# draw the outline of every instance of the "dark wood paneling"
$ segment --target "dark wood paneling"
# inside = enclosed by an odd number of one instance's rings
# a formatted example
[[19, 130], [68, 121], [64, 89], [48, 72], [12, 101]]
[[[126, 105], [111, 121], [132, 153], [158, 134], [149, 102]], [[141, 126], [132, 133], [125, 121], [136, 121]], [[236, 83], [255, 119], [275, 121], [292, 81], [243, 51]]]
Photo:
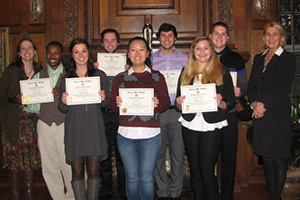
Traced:
[[[167, 22], [176, 26], [178, 33], [177, 45], [182, 45], [187, 44], [188, 47], [192, 41], [196, 36], [204, 34], [203, 25], [206, 17], [204, 14], [204, 7], [203, 0], [194, 0], [184, 1], [176, 0], [172, 1], [168, 0], [160, 1], [139, 1], [135, 0], [131, 1], [118, 0], [114, 1], [106, 0], [89, 0], [87, 4], [88, 22], [88, 39], [94, 49], [95, 47], [100, 45], [101, 33], [105, 28], [114, 28], [119, 32], [122, 39], [120, 47], [122, 49], [127, 44], [128, 40], [136, 36], [142, 36], [142, 30], [145, 23], [148, 19], [155, 32], [156, 32], [161, 24]], [[154, 45], [158, 43], [154, 33]]]
[[0, 3], [1, 12], [0, 13], [0, 20], [1, 26], [22, 25], [21, 24], [21, 14], [22, 0], [11, 0], [7, 1], [5, 0], [1, 0]]

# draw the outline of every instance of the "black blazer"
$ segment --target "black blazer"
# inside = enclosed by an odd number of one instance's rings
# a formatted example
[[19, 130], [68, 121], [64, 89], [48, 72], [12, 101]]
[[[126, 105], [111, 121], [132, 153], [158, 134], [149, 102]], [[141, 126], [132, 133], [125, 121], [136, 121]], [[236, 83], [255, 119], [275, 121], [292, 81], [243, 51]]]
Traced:
[[279, 56], [275, 54], [268, 64], [264, 72], [263, 73], [265, 55], [259, 54], [255, 56], [253, 63], [251, 74], [249, 80], [248, 88], [248, 92], [249, 102], [252, 103], [255, 101], [263, 102], [265, 104], [265, 108], [268, 110], [268, 114], [272, 114], [280, 112], [290, 112], [290, 101], [288, 95], [290, 91], [294, 78], [296, 62], [295, 57], [292, 53], [286, 51], [282, 51], [284, 52]]
[[[232, 79], [231, 77], [228, 69], [224, 67], [222, 67], [223, 79], [223, 84], [219, 86], [216, 86], [216, 89], [217, 93], [221, 94], [223, 98], [223, 99], [227, 104], [227, 108], [225, 112], [224, 110], [218, 107], [218, 111], [214, 112], [207, 112], [203, 113], [203, 116], [206, 122], [210, 123], [214, 123], [222, 121], [226, 119], [225, 114], [226, 111], [229, 110], [233, 108], [236, 104], [235, 99], [233, 84]], [[180, 75], [177, 86], [177, 93], [176, 97], [177, 97], [181, 96], [181, 91], [180, 89], [182, 72], [183, 72], [185, 68], [183, 68]], [[187, 121], [192, 121], [196, 115], [196, 113], [192, 113], [194, 114], [182, 114], [182, 117]], [[193, 85], [194, 79], [192, 79], [189, 85]]]
[[291, 122], [291, 103], [289, 98], [289, 94], [293, 81], [295, 72], [296, 62], [295, 56], [291, 53], [283, 51], [281, 55], [279, 56], [275, 54], [266, 67], [265, 71], [263, 73], [265, 55], [259, 54], [255, 56], [249, 81], [248, 88], [248, 96], [250, 104], [256, 101], [264, 103], [266, 111], [262, 118], [253, 118], [253, 149], [255, 154], [271, 158], [287, 158], [291, 155], [290, 146]]

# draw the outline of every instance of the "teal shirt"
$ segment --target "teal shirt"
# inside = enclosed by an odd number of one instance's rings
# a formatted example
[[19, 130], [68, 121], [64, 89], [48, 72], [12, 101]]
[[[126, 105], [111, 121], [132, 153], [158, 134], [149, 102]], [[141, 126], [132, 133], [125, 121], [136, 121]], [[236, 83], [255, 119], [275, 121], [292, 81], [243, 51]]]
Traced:
[[[51, 79], [52, 85], [52, 86], [54, 89], [60, 76], [63, 72], [64, 68], [61, 62], [59, 66], [56, 70], [54, 70], [50, 67], [48, 63], [47, 64], [47, 71]], [[40, 110], [41, 104], [42, 103], [37, 103], [35, 104], [28, 104], [27, 107], [24, 107], [25, 111], [32, 113], [37, 113], [38, 115]], [[35, 75], [34, 75], [32, 79], [39, 79], [40, 77], [40, 72]]]

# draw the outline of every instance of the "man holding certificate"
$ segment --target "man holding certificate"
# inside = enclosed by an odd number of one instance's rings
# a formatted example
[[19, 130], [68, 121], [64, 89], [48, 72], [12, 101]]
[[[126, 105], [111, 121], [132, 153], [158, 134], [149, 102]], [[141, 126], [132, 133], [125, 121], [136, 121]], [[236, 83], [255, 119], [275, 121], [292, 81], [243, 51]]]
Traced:
[[[46, 55], [47, 67], [35, 75], [32, 79], [46, 78], [50, 78], [52, 85], [54, 98], [54, 102], [33, 104], [30, 104], [24, 109], [28, 112], [39, 113], [39, 119], [37, 123], [38, 143], [41, 156], [43, 176], [52, 199], [56, 200], [71, 199], [75, 199], [71, 183], [72, 174], [70, 166], [65, 163], [66, 158], [65, 154], [64, 135], [64, 125], [65, 115], [58, 110], [59, 92], [59, 87], [61, 79], [64, 74], [64, 68], [61, 62], [63, 49], [62, 44], [56, 41], [51, 41], [46, 48]], [[66, 186], [66, 194], [64, 191]]]
[[[235, 105], [233, 108], [226, 113], [226, 118], [228, 122], [228, 126], [223, 129], [223, 134], [221, 146], [221, 156], [222, 160], [221, 165], [221, 190], [222, 200], [233, 200], [233, 194], [235, 182], [236, 157], [238, 141], [238, 128], [237, 109]], [[214, 48], [221, 63], [230, 70], [231, 73], [235, 74], [234, 89], [236, 100], [243, 97], [247, 94], [247, 77], [245, 65], [244, 61], [241, 55], [237, 53], [232, 51], [227, 45], [229, 38], [228, 32], [228, 28], [226, 24], [222, 22], [217, 22], [211, 27], [210, 37], [214, 45]]]
[[88, 177], [87, 184], [87, 195], [88, 199], [97, 199], [99, 195], [100, 178], [99, 177], [99, 162], [107, 157], [107, 146], [104, 123], [101, 107], [105, 107], [107, 103], [106, 97], [108, 93], [108, 84], [106, 76], [103, 71], [94, 68], [94, 62], [91, 56], [89, 45], [85, 39], [77, 38], [71, 42], [69, 49], [69, 54], [66, 66], [66, 70], [67, 74], [62, 78], [60, 86], [60, 96], [58, 108], [62, 112], [66, 114], [65, 123], [65, 138], [66, 160], [72, 167], [72, 185], [76, 199], [86, 199], [84, 172], [85, 170], [84, 165], [85, 163]]
[[[119, 113], [119, 124], [117, 140], [120, 153], [124, 166], [126, 174], [126, 191], [128, 199], [154, 199], [154, 185], [153, 176], [157, 157], [161, 146], [160, 113], [166, 111], [170, 105], [170, 101], [164, 76], [158, 71], [152, 70], [150, 49], [146, 40], [140, 37], [131, 39], [128, 46], [128, 55], [131, 67], [126, 71], [119, 74], [115, 78], [109, 102], [109, 105], [113, 112]], [[148, 114], [152, 111], [153, 114]]]
[[[175, 100], [178, 78], [182, 69], [185, 65], [187, 61], [187, 55], [176, 50], [174, 46], [177, 36], [176, 28], [172, 25], [164, 22], [160, 27], [157, 33], [157, 37], [161, 44], [160, 49], [152, 54], [153, 69], [158, 70], [164, 75], [167, 83], [171, 106], [161, 116], [161, 129], [162, 143], [160, 152], [156, 163], [156, 167], [154, 176], [158, 189], [156, 192], [160, 200], [169, 199], [175, 199], [180, 198], [183, 186], [183, 169], [184, 147], [182, 136], [181, 125], [178, 121], [180, 114], [175, 108], [174, 104]], [[166, 167], [166, 159], [167, 145], [168, 143], [170, 158], [170, 174], [169, 176]]]
[[[208, 37], [202, 36], [198, 36], [193, 42], [190, 49], [188, 57], [188, 61], [180, 76], [178, 85], [176, 103], [177, 108], [182, 110], [187, 108], [183, 107], [186, 99], [191, 98], [195, 99], [195, 103], [190, 105], [191, 107], [200, 102], [206, 102], [202, 99], [210, 99], [217, 104], [217, 112], [210, 102], [205, 103], [211, 106], [211, 110], [194, 109], [193, 113], [182, 114], [179, 120], [182, 125], [183, 137], [190, 168], [192, 190], [195, 199], [217, 200], [219, 196], [218, 193], [218, 186], [217, 179], [214, 172], [216, 162], [221, 144], [222, 134], [222, 128], [227, 126], [227, 122], [225, 112], [235, 106], [235, 100], [233, 86], [231, 77], [227, 68], [223, 67], [218, 60], [211, 41]], [[216, 88], [216, 94], [209, 93], [209, 88], [204, 86], [214, 84]], [[186, 93], [184, 87], [194, 86], [195, 88]], [[202, 86], [204, 93], [199, 86]], [[203, 92], [205, 96], [200, 96]], [[197, 87], [199, 92], [196, 91]]]
[[[125, 184], [125, 173], [123, 163], [121, 158], [119, 152], [117, 144], [117, 132], [119, 124], [118, 114], [111, 111], [111, 110], [108, 106], [102, 108], [102, 111], [104, 119], [105, 127], [105, 131], [107, 139], [108, 147], [108, 157], [100, 163], [100, 172], [101, 184], [99, 200], [107, 200], [112, 198], [113, 192], [113, 188], [112, 184], [113, 180], [112, 164], [112, 148], [115, 152], [115, 157], [117, 176], [118, 196], [122, 199], [126, 199]], [[118, 48], [119, 44], [120, 37], [118, 32], [114, 29], [105, 29], [101, 34], [102, 46], [105, 51], [104, 55], [109, 54], [115, 54]], [[109, 93], [110, 93], [116, 73], [112, 76], [107, 76], [109, 84]], [[118, 73], [124, 70], [125, 65], [121, 66], [114, 66], [114, 68], [123, 68]], [[99, 67], [102, 68], [101, 63], [99, 63]]]

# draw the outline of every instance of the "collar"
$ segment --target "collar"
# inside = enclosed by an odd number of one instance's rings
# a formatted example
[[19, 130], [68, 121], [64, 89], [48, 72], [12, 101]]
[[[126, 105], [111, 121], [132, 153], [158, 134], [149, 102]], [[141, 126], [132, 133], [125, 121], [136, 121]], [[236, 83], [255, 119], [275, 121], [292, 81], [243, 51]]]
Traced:
[[[279, 47], [274, 54], [278, 56], [279, 56], [283, 53], [284, 49], [280, 46]], [[266, 55], [269, 50], [269, 47], [261, 56], [264, 57], [262, 56]]]
[[216, 52], [217, 55], [221, 55], [221, 56], [226, 54], [227, 53], [231, 51], [231, 49], [226, 45], [224, 49], [222, 51], [218, 52]]
[[46, 64], [47, 68], [48, 74], [53, 73], [63, 73], [63, 71], [64, 67], [63, 66], [61, 62], [59, 66], [56, 70], [54, 70], [50, 67], [48, 63]]
[[[175, 47], [174, 45], [172, 48], [174, 51], [174, 53], [169, 56], [172, 56], [178, 57], [178, 52]], [[162, 48], [161, 46], [158, 51], [158, 56], [163, 57], [167, 57], [161, 52], [161, 48]]]
[[[140, 73], [148, 72], [151, 73], [151, 69], [146, 65], [145, 64], [145, 69], [141, 72]], [[131, 66], [128, 70], [128, 74], [129, 76], [133, 74], [134, 72], [135, 74], [135, 72]]]

